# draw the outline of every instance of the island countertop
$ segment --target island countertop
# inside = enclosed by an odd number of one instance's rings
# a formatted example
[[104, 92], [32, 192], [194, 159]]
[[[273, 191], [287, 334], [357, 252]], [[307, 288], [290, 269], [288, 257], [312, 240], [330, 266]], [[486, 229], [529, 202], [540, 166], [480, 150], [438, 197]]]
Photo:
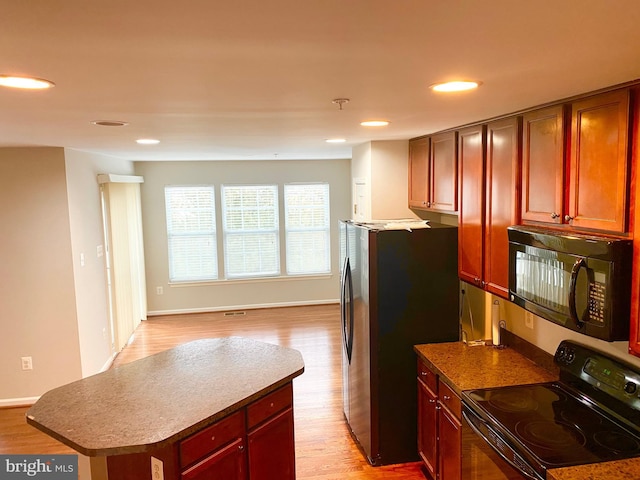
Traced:
[[305, 370], [301, 354], [296, 350], [240, 337], [223, 338], [197, 340], [54, 389], [44, 394], [26, 413], [28, 423], [87, 456], [105, 456], [144, 452], [173, 443], [190, 435], [286, 384]]

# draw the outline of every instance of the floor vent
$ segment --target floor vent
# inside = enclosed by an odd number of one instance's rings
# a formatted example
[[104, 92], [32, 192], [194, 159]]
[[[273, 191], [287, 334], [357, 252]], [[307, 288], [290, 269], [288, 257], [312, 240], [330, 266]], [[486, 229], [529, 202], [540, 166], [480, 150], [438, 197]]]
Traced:
[[224, 316], [243, 316], [247, 313], [243, 311], [234, 311], [232, 312], [224, 312]]

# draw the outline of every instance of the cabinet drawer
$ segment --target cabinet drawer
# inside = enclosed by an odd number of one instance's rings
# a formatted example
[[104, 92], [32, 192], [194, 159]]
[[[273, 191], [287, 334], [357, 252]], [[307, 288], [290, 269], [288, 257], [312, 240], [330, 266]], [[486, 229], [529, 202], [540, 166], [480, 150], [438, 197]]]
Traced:
[[273, 415], [288, 407], [292, 406], [293, 400], [291, 382], [283, 387], [254, 402], [247, 407], [247, 426], [249, 429], [262, 422]]
[[433, 392], [437, 393], [437, 375], [430, 370], [422, 360], [418, 357], [418, 378], [428, 386]]
[[450, 410], [456, 417], [459, 421], [461, 418], [461, 401], [457, 394], [446, 384], [442, 382], [439, 382], [439, 398], [440, 402]]
[[189, 465], [215, 450], [236, 439], [244, 437], [244, 411], [241, 410], [223, 419], [180, 442], [180, 466], [184, 468]]

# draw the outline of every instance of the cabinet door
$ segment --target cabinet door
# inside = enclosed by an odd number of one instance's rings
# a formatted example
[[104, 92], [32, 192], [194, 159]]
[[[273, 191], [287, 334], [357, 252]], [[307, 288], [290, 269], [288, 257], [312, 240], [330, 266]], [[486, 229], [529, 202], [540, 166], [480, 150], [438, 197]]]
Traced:
[[441, 407], [438, 418], [439, 438], [439, 480], [461, 480], [461, 425], [460, 421], [445, 408]]
[[225, 447], [218, 450], [197, 464], [181, 473], [180, 480], [246, 480], [246, 459], [243, 439], [238, 439]]
[[254, 480], [295, 480], [295, 454], [293, 408], [288, 409], [252, 430], [248, 434], [249, 479]]
[[625, 89], [592, 97], [576, 102], [572, 106], [572, 134], [569, 191], [569, 210], [566, 219], [573, 227], [625, 232], [627, 227], [626, 214], [628, 179], [628, 137], [630, 101], [629, 90]]
[[530, 221], [560, 224], [564, 221], [564, 198], [566, 145], [565, 138], [565, 108], [560, 105], [528, 113], [523, 116], [523, 129], [522, 140], [523, 144], [522, 163], [522, 220], [525, 224]]
[[484, 237], [484, 196], [485, 130], [484, 126], [474, 126], [459, 131], [458, 148], [458, 160], [460, 187], [459, 216], [459, 229], [458, 266], [460, 279], [484, 288], [484, 283], [482, 279], [483, 273]]
[[436, 478], [437, 454], [437, 398], [434, 392], [431, 391], [424, 382], [418, 379], [418, 452], [427, 470], [432, 478]]
[[429, 137], [424, 137], [420, 138], [409, 140], [409, 199], [408, 203], [410, 208], [414, 208], [423, 209], [427, 208], [429, 175]]
[[457, 132], [446, 132], [431, 137], [431, 145], [428, 207], [434, 210], [453, 211], [457, 211], [457, 157], [456, 153], [457, 145]]
[[507, 230], [508, 226], [518, 224], [520, 219], [520, 207], [519, 203], [520, 195], [520, 117], [515, 117], [489, 123], [487, 127], [486, 190], [485, 238], [484, 280], [488, 291], [508, 299], [509, 277], [509, 250]]

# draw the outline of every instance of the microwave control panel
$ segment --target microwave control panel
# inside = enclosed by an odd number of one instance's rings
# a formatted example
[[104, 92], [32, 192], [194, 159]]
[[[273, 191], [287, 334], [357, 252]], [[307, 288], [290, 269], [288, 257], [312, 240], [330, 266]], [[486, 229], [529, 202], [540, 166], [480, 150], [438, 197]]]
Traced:
[[606, 287], [604, 283], [595, 281], [589, 283], [589, 290], [588, 311], [589, 321], [593, 322], [604, 323], [605, 319], [605, 309]]

